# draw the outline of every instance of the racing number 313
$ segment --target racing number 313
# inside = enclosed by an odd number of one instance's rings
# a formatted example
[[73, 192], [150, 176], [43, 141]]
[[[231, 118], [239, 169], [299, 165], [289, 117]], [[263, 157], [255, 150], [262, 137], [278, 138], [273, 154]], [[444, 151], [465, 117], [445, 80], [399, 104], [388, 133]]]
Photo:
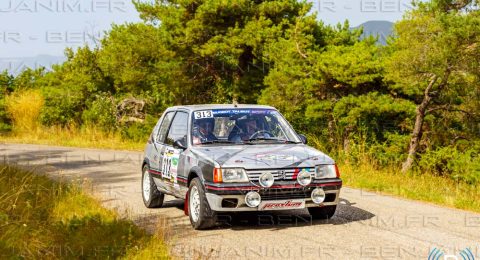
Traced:
[[208, 118], [212, 118], [213, 116], [213, 115], [212, 111], [208, 110], [204, 111], [199, 111], [195, 112], [195, 119]]

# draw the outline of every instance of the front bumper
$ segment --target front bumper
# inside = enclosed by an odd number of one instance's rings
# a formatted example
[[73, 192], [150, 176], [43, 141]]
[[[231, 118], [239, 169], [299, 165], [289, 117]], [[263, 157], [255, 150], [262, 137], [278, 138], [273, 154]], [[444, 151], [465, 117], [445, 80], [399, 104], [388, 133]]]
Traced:
[[[258, 207], [248, 207], [245, 202], [245, 195], [250, 191], [257, 191], [261, 196], [263, 201], [268, 201], [305, 200], [305, 207], [313, 207], [333, 205], [337, 205], [339, 201], [340, 190], [343, 182], [339, 179], [330, 179], [328, 180], [317, 180], [308, 186], [304, 187], [294, 183], [290, 182], [279, 183], [267, 189], [256, 186], [251, 184], [221, 185], [206, 184], [206, 196], [211, 209], [215, 211], [224, 212], [258, 211]], [[311, 198], [311, 191], [318, 187], [324, 189], [326, 196], [325, 201], [319, 204], [314, 203]]]

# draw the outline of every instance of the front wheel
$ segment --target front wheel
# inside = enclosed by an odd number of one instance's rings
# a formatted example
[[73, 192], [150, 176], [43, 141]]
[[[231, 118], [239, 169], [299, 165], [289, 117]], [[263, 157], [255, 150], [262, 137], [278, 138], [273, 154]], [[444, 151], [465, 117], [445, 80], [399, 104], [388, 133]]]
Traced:
[[149, 169], [148, 165], [143, 166], [142, 177], [142, 193], [143, 201], [146, 207], [149, 208], [157, 208], [162, 206], [164, 201], [164, 194], [159, 191], [149, 171]]
[[309, 207], [308, 210], [313, 219], [328, 219], [332, 218], [335, 213], [337, 205], [330, 205], [330, 206], [316, 207]]
[[210, 228], [214, 226], [216, 222], [216, 213], [210, 209], [205, 193], [203, 186], [198, 178], [194, 178], [191, 182], [189, 186], [188, 195], [188, 211], [190, 221], [194, 229], [206, 229]]

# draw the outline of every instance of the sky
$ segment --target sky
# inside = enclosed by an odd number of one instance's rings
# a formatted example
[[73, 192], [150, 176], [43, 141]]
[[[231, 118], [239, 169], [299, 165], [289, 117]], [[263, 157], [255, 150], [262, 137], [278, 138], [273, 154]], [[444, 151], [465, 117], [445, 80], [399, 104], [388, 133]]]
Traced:
[[355, 27], [367, 21], [378, 20], [382, 20], [394, 22], [402, 18], [404, 12], [412, 8], [411, 1], [413, 0], [310, 0], [313, 4], [313, 11], [317, 12], [318, 19], [322, 20], [328, 24], [333, 24], [342, 23], [346, 20], [349, 20], [350, 26]]
[[[21, 57], [33, 57], [41, 55], [63, 56], [64, 48], [82, 46], [86, 44], [93, 45], [108, 31], [112, 23], [120, 24], [128, 22], [136, 22], [140, 20], [131, 0], [0, 0], [0, 58], [4, 63], [9, 59]], [[411, 8], [410, 0], [310, 0], [313, 4], [313, 11], [317, 12], [318, 18], [331, 25], [349, 20], [352, 27], [371, 20], [380, 20], [395, 21], [401, 18], [404, 11]]]

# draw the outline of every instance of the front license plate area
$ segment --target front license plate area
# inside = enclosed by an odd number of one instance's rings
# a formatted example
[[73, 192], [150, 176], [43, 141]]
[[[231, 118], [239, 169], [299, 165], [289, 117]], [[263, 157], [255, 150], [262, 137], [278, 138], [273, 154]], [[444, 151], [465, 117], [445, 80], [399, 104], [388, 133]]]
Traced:
[[305, 208], [305, 200], [301, 199], [294, 199], [290, 200], [281, 200], [261, 201], [261, 202], [258, 207], [258, 210], [282, 210], [297, 209], [301, 209]]

